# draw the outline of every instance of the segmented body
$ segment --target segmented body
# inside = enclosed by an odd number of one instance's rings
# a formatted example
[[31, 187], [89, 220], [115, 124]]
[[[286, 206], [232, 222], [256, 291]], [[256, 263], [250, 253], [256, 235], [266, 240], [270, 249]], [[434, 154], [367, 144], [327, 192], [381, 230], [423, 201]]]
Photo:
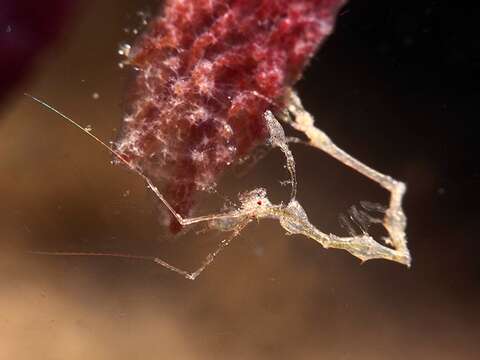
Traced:
[[[246, 155], [257, 145], [265, 141], [267, 136], [263, 115], [266, 110], [278, 111], [283, 109], [286, 91], [301, 77], [303, 69], [325, 38], [331, 33], [337, 12], [346, 0], [167, 0], [160, 15], [152, 20], [147, 29], [138, 39], [130, 51], [128, 62], [138, 69], [127, 101], [128, 105], [123, 123], [122, 135], [117, 144], [117, 150], [131, 163], [153, 180], [161, 182], [165, 197], [178, 213], [187, 217], [194, 204], [195, 192], [213, 187], [222, 171]], [[172, 220], [171, 231], [179, 230], [179, 224]]]

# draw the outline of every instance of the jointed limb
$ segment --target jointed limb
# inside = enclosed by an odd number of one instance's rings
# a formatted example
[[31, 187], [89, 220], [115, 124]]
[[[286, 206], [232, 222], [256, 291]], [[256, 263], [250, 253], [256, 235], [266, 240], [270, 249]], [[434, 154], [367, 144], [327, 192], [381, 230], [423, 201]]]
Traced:
[[110, 253], [86, 252], [60, 252], [38, 251], [31, 251], [30, 253], [38, 255], [61, 256], [91, 256], [114, 257], [138, 260], [149, 260], [183, 276], [188, 279], [194, 280], [212, 263], [216, 256], [228, 246], [234, 238], [238, 236], [243, 229], [252, 220], [244, 218], [242, 222], [237, 224], [226, 239], [222, 240], [217, 249], [206, 257], [199, 268], [192, 272], [186, 271], [172, 265], [158, 257], [133, 255], [128, 254]]
[[327, 153], [336, 159], [377, 183], [390, 192], [391, 194], [389, 207], [385, 214], [383, 224], [390, 236], [386, 241], [396, 249], [410, 259], [405, 233], [406, 223], [406, 219], [402, 207], [402, 201], [406, 188], [405, 184], [379, 172], [367, 166], [351, 156], [334, 144], [324, 132], [315, 127], [313, 117], [304, 109], [298, 96], [292, 90], [290, 98], [289, 112], [294, 115], [294, 121], [286, 119], [293, 128], [304, 133], [309, 139], [308, 144], [321, 150]]
[[407, 265], [410, 263], [410, 257], [408, 253], [398, 249], [394, 249], [384, 246], [377, 242], [367, 234], [363, 234], [358, 236], [344, 237], [323, 233], [310, 223], [304, 210], [300, 204], [296, 201], [292, 201], [283, 210], [275, 215], [279, 220], [282, 227], [290, 234], [301, 234], [310, 238], [318, 242], [325, 248], [333, 248], [345, 250], [363, 261], [374, 259], [385, 259], [395, 261]]
[[155, 263], [159, 264], [170, 270], [175, 272], [181, 275], [190, 280], [194, 280], [214, 261], [215, 257], [229, 245], [234, 238], [238, 236], [243, 229], [251, 220], [245, 220], [238, 224], [232, 232], [230, 236], [223, 240], [221, 242], [216, 250], [208, 255], [202, 263], [202, 264], [199, 268], [192, 272], [188, 272], [184, 270], [180, 269], [169, 264], [159, 258], [154, 259]]
[[286, 161], [286, 166], [290, 176], [291, 186], [291, 200], [295, 199], [297, 190], [297, 183], [294, 158], [292, 153], [288, 146], [288, 140], [281, 125], [278, 121], [274, 116], [271, 111], [267, 110], [264, 115], [264, 118], [266, 122], [266, 125], [269, 131], [269, 142], [272, 147], [277, 147], [281, 150], [285, 157]]
[[[290, 234], [302, 234], [318, 242], [325, 248], [334, 248], [346, 250], [363, 261], [379, 258], [395, 261], [406, 265], [410, 265], [410, 257], [405, 243], [401, 242], [405, 247], [394, 245], [394, 250], [377, 242], [362, 228], [363, 234], [349, 237], [341, 237], [331, 234], [323, 233], [311, 224], [306, 213], [298, 201], [293, 196], [287, 206], [268, 205], [265, 212], [259, 209], [256, 210], [257, 216], [264, 216], [278, 219], [282, 227]], [[334, 156], [341, 161], [348, 158], [350, 166], [355, 169], [359, 168], [361, 173], [373, 174], [373, 180], [387, 178], [393, 180], [363, 165], [338, 148], [330, 140], [325, 147], [316, 146], [315, 141], [322, 141], [322, 145], [326, 143], [328, 137], [313, 126], [313, 120], [307, 112], [309, 127], [301, 128], [295, 121], [290, 124], [308, 135], [313, 146], [328, 150], [333, 149], [333, 154], [342, 156]], [[266, 112], [265, 117], [270, 133], [270, 143], [274, 146], [279, 147], [285, 155], [292, 180], [292, 186], [296, 186], [295, 173], [295, 163], [288, 145], [293, 139], [285, 137], [283, 129], [272, 113]], [[354, 221], [379, 222], [379, 220], [366, 213], [358, 211], [356, 208], [352, 208], [352, 216]], [[294, 114], [303, 115], [305, 111], [298, 111]], [[302, 141], [296, 139], [292, 142]]]
[[189, 218], [185, 218], [178, 214], [175, 210], [165, 198], [158, 189], [152, 182], [149, 178], [141, 174], [141, 175], [145, 180], [148, 186], [167, 208], [169, 211], [182, 226], [186, 226], [202, 222], [209, 222], [215, 220], [231, 218], [240, 218], [245, 215], [241, 212], [236, 212], [213, 214], [196, 217]]

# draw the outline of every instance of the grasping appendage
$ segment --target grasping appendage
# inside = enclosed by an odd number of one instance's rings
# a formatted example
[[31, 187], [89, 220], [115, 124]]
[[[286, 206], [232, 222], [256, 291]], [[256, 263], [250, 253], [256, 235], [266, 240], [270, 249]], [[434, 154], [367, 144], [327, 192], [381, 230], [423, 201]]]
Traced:
[[405, 233], [406, 225], [406, 217], [402, 208], [402, 202], [406, 189], [406, 185], [365, 165], [335, 145], [328, 136], [314, 125], [314, 119], [303, 107], [300, 99], [294, 91], [290, 90], [290, 98], [288, 110], [293, 116], [293, 120], [287, 115], [283, 119], [295, 129], [305, 134], [309, 140], [307, 144], [325, 152], [339, 161], [375, 182], [390, 192], [390, 198], [389, 207], [384, 214], [383, 225], [390, 236], [383, 241], [395, 248], [398, 253], [398, 258], [391, 259], [409, 266], [411, 261]]
[[176, 212], [148, 177], [121, 156], [122, 155], [70, 118], [46, 103], [30, 95], [26, 95], [70, 122], [96, 141], [145, 180], [148, 186], [169, 210], [181, 225], [185, 226], [206, 221], [210, 228], [231, 234], [221, 242], [216, 250], [208, 255], [199, 268], [191, 272], [173, 266], [158, 257], [136, 256], [117, 254], [89, 253], [37, 252], [37, 254], [64, 255], [105, 256], [127, 257], [152, 261], [191, 280], [195, 279], [214, 261], [215, 257], [231, 243], [251, 221], [267, 218], [277, 219], [288, 234], [302, 234], [318, 242], [325, 248], [336, 248], [346, 250], [363, 261], [379, 258], [395, 261], [410, 266], [410, 257], [406, 244], [405, 233], [405, 217], [401, 208], [401, 202], [405, 187], [402, 183], [396, 181], [369, 168], [350, 156], [334, 145], [322, 131], [314, 127], [312, 117], [305, 111], [296, 95], [292, 93], [289, 109], [290, 113], [295, 116], [294, 120], [286, 119], [292, 127], [305, 133], [310, 140], [309, 144], [322, 150], [373, 180], [392, 192], [392, 196], [389, 210], [385, 213], [384, 225], [389, 233], [391, 248], [380, 244], [367, 234], [359, 236], [344, 237], [323, 233], [310, 223], [305, 211], [296, 199], [297, 184], [294, 159], [288, 145], [288, 140], [280, 123], [270, 111], [265, 112], [264, 117], [269, 134], [269, 142], [271, 146], [279, 148], [285, 156], [292, 186], [291, 196], [288, 204], [273, 205], [267, 197], [265, 189], [259, 188], [239, 195], [240, 207], [229, 212], [190, 218], [184, 218]]

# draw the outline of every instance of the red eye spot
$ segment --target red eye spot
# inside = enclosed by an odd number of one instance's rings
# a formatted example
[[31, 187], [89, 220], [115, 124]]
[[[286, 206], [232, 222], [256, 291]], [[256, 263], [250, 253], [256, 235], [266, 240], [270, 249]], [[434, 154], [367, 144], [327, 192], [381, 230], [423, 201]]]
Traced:
[[258, 201], [257, 203], [258, 205], [262, 205], [262, 201]]

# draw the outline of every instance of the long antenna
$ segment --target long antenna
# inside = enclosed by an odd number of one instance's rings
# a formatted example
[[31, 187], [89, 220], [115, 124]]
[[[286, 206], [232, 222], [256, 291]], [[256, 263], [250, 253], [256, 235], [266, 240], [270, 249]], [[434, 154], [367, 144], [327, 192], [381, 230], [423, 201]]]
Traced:
[[126, 160], [123, 157], [120, 153], [113, 149], [103, 141], [95, 135], [68, 116], [64, 114], [52, 106], [40, 99], [28, 93], [24, 93], [25, 96], [30, 98], [43, 106], [47, 108], [69, 122], [76, 127], [89, 136], [105, 148], [111, 153], [119, 160], [126, 164], [129, 168], [138, 173], [143, 177], [146, 177], [142, 173]]
[[152, 256], [132, 255], [128, 254], [114, 253], [110, 253], [88, 252], [68, 252], [46, 251], [29, 251], [28, 253], [37, 255], [60, 256], [94, 256], [113, 257], [130, 259], [139, 260], [146, 260], [155, 261], [156, 258]]
[[184, 219], [177, 213], [160, 192], [150, 179], [139, 170], [122, 156], [122, 154], [113, 149], [103, 141], [95, 135], [68, 116], [64, 114], [60, 111], [55, 108], [44, 101], [28, 93], [24, 93], [25, 96], [30, 98], [58, 115], [76, 127], [89, 136], [98, 143], [106, 149], [129, 168], [143, 178], [151, 190], [162, 202], [174, 216], [180, 224], [184, 224]]
[[[103, 141], [95, 135], [68, 116], [58, 110], [44, 101], [28, 93], [24, 93], [25, 96], [30, 98], [58, 115], [76, 127], [89, 136], [106, 149], [129, 168], [143, 178], [147, 183], [149, 187], [167, 206], [170, 209], [169, 205], [153, 184], [148, 177], [147, 177], [136, 168], [132, 164], [125, 160], [121, 154], [109, 146]], [[29, 251], [29, 253], [38, 255], [61, 256], [94, 256], [113, 257], [130, 259], [141, 260], [147, 260], [154, 261], [156, 257], [149, 256], [135, 255], [116, 253], [83, 252], [66, 252], [44, 251]]]

